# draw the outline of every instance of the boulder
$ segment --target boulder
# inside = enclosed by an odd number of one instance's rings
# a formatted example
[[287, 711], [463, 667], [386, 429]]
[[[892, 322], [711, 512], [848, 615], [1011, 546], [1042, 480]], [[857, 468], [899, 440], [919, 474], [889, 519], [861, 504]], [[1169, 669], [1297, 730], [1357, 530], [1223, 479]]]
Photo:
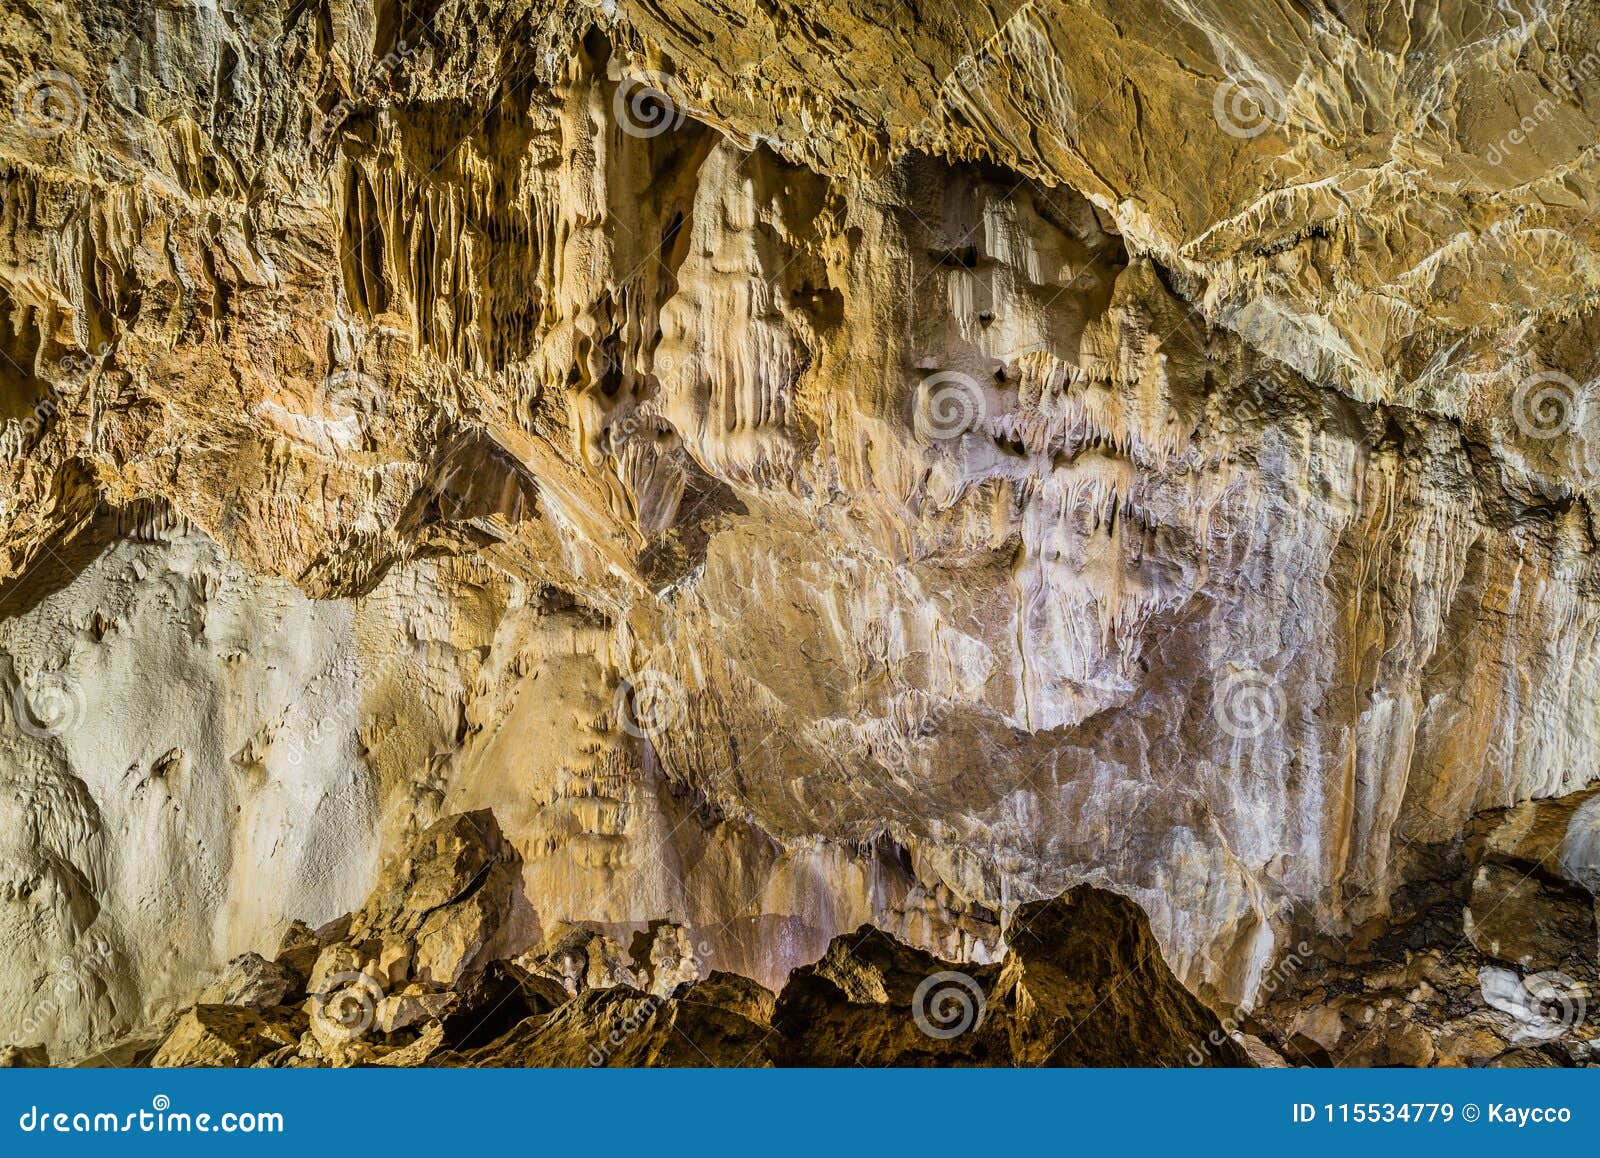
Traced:
[[1162, 1065], [1249, 1066], [1247, 1052], [1171, 973], [1139, 907], [1120, 895], [1081, 885], [1058, 899], [1022, 906], [1007, 927], [1008, 955], [1000, 965], [972, 966], [941, 961], [868, 926], [834, 940], [818, 965], [796, 970], [778, 999], [772, 1024], [785, 1036], [785, 1062], [803, 1065]]
[[658, 996], [669, 996], [682, 985], [699, 980], [701, 969], [696, 946], [689, 930], [680, 924], [659, 920], [650, 922], [647, 930], [636, 935], [630, 947], [630, 953], [645, 987]]
[[201, 1003], [184, 1012], [162, 1043], [150, 1064], [156, 1068], [179, 1067], [247, 1067], [273, 1052], [298, 1043], [307, 1023], [305, 1013], [295, 1008], [265, 1011], [239, 1006]]
[[574, 996], [591, 989], [601, 989], [619, 986], [640, 986], [640, 980], [627, 953], [612, 939], [592, 929], [580, 926], [559, 925], [552, 929], [538, 950], [527, 955], [522, 961], [531, 971], [560, 982], [569, 994]]
[[42, 1043], [32, 1045], [10, 1045], [0, 1046], [0, 1068], [39, 1068], [48, 1067], [50, 1063], [47, 1049]]
[[401, 991], [387, 996], [377, 1002], [374, 1021], [375, 1027], [381, 1033], [390, 1034], [421, 1023], [438, 1022], [460, 1001], [456, 994], [448, 992], [432, 992], [414, 983]]
[[294, 920], [286, 931], [281, 941], [275, 959], [278, 964], [296, 973], [303, 981], [309, 977], [322, 948], [322, 944], [315, 930], [302, 921]]
[[1529, 970], [1564, 969], [1580, 974], [1593, 975], [1596, 963], [1597, 935], [1594, 898], [1583, 888], [1554, 875], [1513, 862], [1494, 860], [1481, 865], [1474, 876], [1470, 902], [1464, 918], [1466, 932], [1473, 945], [1488, 956]]
[[680, 991], [678, 995], [685, 1002], [707, 1004], [726, 1009], [758, 1024], [770, 1025], [775, 1009], [777, 995], [757, 982], [737, 974], [714, 970], [709, 976]]
[[412, 977], [442, 988], [456, 984], [465, 974], [514, 949], [512, 942], [524, 929], [526, 904], [521, 895], [521, 857], [503, 835], [491, 812], [486, 810], [449, 816], [434, 823], [412, 840], [405, 854], [387, 865], [362, 908], [353, 915], [347, 939], [354, 945], [371, 946], [376, 960], [374, 974], [386, 985]]
[[[240, 1066], [667, 1066], [1284, 1065], [1284, 1055], [1259, 1037], [1228, 1030], [1168, 970], [1142, 911], [1127, 898], [1083, 885], [1054, 900], [1021, 907], [1006, 928], [1007, 956], [997, 964], [959, 964], [939, 959], [868, 925], [833, 941], [820, 961], [793, 972], [779, 995], [738, 974], [718, 971], [701, 980], [683, 927], [656, 921], [634, 941], [649, 989], [641, 988], [620, 946], [592, 928], [559, 927], [525, 967], [508, 959], [475, 964], [479, 949], [464, 950], [437, 974], [411, 968], [410, 962], [431, 961], [425, 935], [434, 916], [455, 911], [450, 927], [466, 928], [478, 913], [486, 918], [469, 942], [490, 946], [503, 928], [473, 898], [515, 896], [493, 880], [504, 861], [489, 830], [462, 817], [432, 828], [407, 864], [393, 867], [363, 910], [312, 935], [303, 925], [291, 928], [277, 963], [249, 954], [231, 963], [223, 989], [242, 1000], [231, 1004], [202, 1003], [186, 1011], [161, 1043], [153, 1064]], [[1306, 1019], [1302, 1029], [1341, 1049], [1346, 1019], [1338, 999], [1323, 1020]], [[1372, 1059], [1384, 1064], [1419, 1064], [1431, 1051], [1424, 1033], [1400, 1055]], [[299, 976], [285, 961], [304, 967], [315, 944], [303, 1005], [281, 1005]]]
[[1465, 852], [1473, 869], [1469, 901], [1464, 916], [1464, 930], [1471, 943], [1485, 955], [1526, 970], [1561, 970], [1588, 982], [1600, 975], [1600, 936], [1587, 851], [1594, 843], [1588, 834], [1596, 791], [1588, 789], [1564, 796], [1527, 801], [1512, 808], [1485, 811], [1472, 820]]
[[254, 952], [244, 954], [231, 960], [216, 983], [202, 995], [202, 1002], [252, 1007], [262, 1009], [284, 1004], [304, 991], [304, 979], [278, 961], [269, 961]]
[[729, 1009], [708, 1003], [661, 997], [627, 986], [587, 990], [548, 1015], [527, 1018], [502, 1038], [488, 1046], [453, 1058], [451, 1064], [483, 1066], [637, 1067], [766, 1067], [776, 1063], [778, 1042], [772, 1030]]
[[[1248, 1065], [1246, 1053], [1229, 1035], [1218, 1041], [1219, 1019], [1181, 984], [1167, 965], [1142, 908], [1123, 895], [1083, 885], [1055, 899], [1025, 905], [1017, 910], [1005, 931], [1009, 952], [1000, 970], [998, 1004], [1017, 1063], [1035, 1065]], [[1194, 1047], [1202, 1039], [1212, 1046], [1202, 1062], [1193, 1062]], [[998, 1037], [1003, 1022], [997, 1018], [992, 1033]]]

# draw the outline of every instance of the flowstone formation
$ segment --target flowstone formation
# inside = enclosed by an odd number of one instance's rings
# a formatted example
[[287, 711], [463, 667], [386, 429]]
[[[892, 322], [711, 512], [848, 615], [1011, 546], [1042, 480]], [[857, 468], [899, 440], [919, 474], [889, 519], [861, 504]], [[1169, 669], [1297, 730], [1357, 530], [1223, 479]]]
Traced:
[[[920, 976], [957, 972], [1006, 1016], [967, 1027], [933, 1064], [1052, 1061], [1047, 1038], [1133, 976], [1166, 1013], [1082, 1031], [1078, 1064], [1588, 1062], [1600, 878], [1594, 494], [1600, 481], [1595, 229], [1600, 13], [1582, 2], [1261, 5], [1230, 0], [956, 0], [929, 10], [888, 0], [510, 0], [494, 3], [132, 3], [28, 7], [0, 21], [0, 1034], [16, 1061], [146, 1041], [189, 1063], [349, 1062], [315, 1030], [321, 971], [376, 978], [398, 1064], [582, 1062], [624, 1022], [676, 1017], [757, 1063], [921, 1062], [937, 1038], [909, 1018]], [[484, 983], [518, 991], [527, 1019], [475, 1037], [448, 1019]], [[1110, 957], [1075, 949], [1062, 905], [1122, 934]], [[638, 1063], [677, 1064], [682, 1044], [668, 1032], [623, 1036]]]

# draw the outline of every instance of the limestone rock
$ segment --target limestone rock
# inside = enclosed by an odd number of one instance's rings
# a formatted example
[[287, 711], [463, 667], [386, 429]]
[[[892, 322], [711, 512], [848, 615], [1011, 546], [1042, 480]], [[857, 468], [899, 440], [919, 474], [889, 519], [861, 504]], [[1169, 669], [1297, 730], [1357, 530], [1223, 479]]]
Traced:
[[1503, 863], [1489, 863], [1479, 868], [1474, 880], [1465, 926], [1473, 944], [1489, 956], [1530, 969], [1552, 969], [1582, 961], [1592, 968], [1600, 951], [1600, 932], [1596, 926], [1595, 898], [1584, 889]]
[[696, 982], [677, 994], [683, 1001], [711, 1005], [727, 1010], [757, 1024], [770, 1025], [775, 1011], [776, 995], [754, 980], [722, 971], [713, 971], [704, 979]]
[[240, 1006], [218, 1005], [197, 1005], [185, 1012], [160, 1046], [150, 1064], [155, 1067], [247, 1067], [274, 1051], [296, 1044], [307, 1023], [304, 1014], [294, 1009], [257, 1010]]
[[1509, 1050], [1496, 1057], [1487, 1064], [1494, 1068], [1568, 1068], [1572, 1064], [1569, 1058], [1560, 1050], [1548, 1046], [1544, 1047], [1526, 1047]]
[[[1468, 839], [1423, 850], [1416, 880], [1403, 891], [1390, 915], [1367, 931], [1359, 942], [1320, 941], [1275, 967], [1272, 998], [1248, 1015], [1267, 1042], [1295, 1064], [1352, 1066], [1385, 1065], [1589, 1064], [1600, 1029], [1594, 998], [1599, 980], [1592, 953], [1592, 899], [1563, 869], [1568, 834], [1593, 794], [1584, 791], [1574, 797], [1532, 802], [1511, 810], [1488, 810], [1469, 825]], [[1521, 1051], [1535, 1046], [1540, 1054], [1523, 1056]]]
[[1142, 913], [1127, 898], [1082, 886], [1055, 900], [1020, 907], [1007, 929], [1008, 955], [1002, 965], [965, 969], [907, 948], [871, 928], [837, 939], [817, 966], [799, 970], [779, 997], [773, 1023], [791, 1042], [791, 1058], [805, 1064], [978, 1065], [1248, 1065], [1246, 1051], [1221, 1030], [1219, 1020], [1180, 985], [1166, 966]]
[[38, 1068], [50, 1065], [47, 1048], [40, 1043], [26, 1046], [8, 1045], [0, 1048], [0, 1068]]
[[1600, 961], [1600, 927], [1596, 920], [1595, 879], [1586, 851], [1593, 841], [1587, 829], [1593, 822], [1595, 793], [1587, 790], [1551, 800], [1530, 801], [1508, 810], [1487, 813], [1475, 821], [1469, 838], [1469, 855], [1478, 859], [1464, 925], [1474, 945], [1489, 956], [1530, 970], [1563, 969], [1581, 976], [1593, 976]]
[[652, 921], [645, 932], [636, 936], [630, 947], [630, 957], [636, 964], [649, 991], [659, 997], [671, 996], [680, 986], [698, 981], [701, 976], [701, 968], [690, 930], [683, 926], [664, 921]]
[[[443, 988], [458, 982], [464, 974], [511, 950], [521, 913], [521, 856], [504, 838], [492, 813], [485, 810], [443, 818], [419, 834], [406, 852], [386, 869], [362, 908], [355, 913], [347, 936], [354, 945], [378, 944], [376, 971], [390, 984], [411, 976]], [[327, 972], [319, 959], [318, 972]]]
[[527, 957], [527, 964], [540, 974], [559, 981], [569, 995], [578, 995], [587, 990], [636, 985], [638, 980], [630, 957], [615, 941], [591, 928], [556, 928], [539, 949]]
[[[1089, 883], [1133, 900], [1177, 980], [1230, 1022], [1281, 1002], [1269, 1045], [1369, 1054], [1350, 1018], [1397, 1033], [1393, 1057], [1425, 1057], [1408, 1017], [1471, 1043], [1480, 965], [1590, 979], [1600, 869], [1600, 606], [1594, 509], [1600, 498], [1600, 11], [1586, 1], [1266, 4], [1258, 0], [817, 0], [437, 0], [421, 8], [345, 0], [324, 11], [277, 0], [189, 8], [85, 2], [9, 10], [0, 39], [0, 1034], [70, 1060], [156, 1029], [241, 953], [273, 954], [318, 997], [342, 973], [381, 991], [462, 992], [484, 966], [583, 931], [608, 940], [526, 960], [581, 995], [626, 983], [661, 999], [712, 968], [777, 989], [863, 925], [969, 973], [1041, 997], [1039, 1034], [1079, 1000], [1037, 953], [1008, 953], [1002, 930], [1020, 908]], [[1341, 1028], [1335, 1045], [1287, 1029], [1319, 986]], [[1407, 971], [1437, 952], [1431, 986], [1364, 985], [1364, 971]], [[1274, 978], [1304, 940], [1319, 964]], [[659, 921], [655, 947], [622, 952]]]
[[628, 1067], [651, 1066], [700, 1067], [761, 1067], [773, 1064], [777, 1039], [772, 1030], [733, 1011], [705, 1002], [662, 998], [625, 986], [585, 991], [544, 1018], [528, 1018], [499, 1041], [462, 1056], [460, 1064], [500, 1066]]
[[[1009, 1029], [1013, 1054], [1025, 1064], [1113, 1065], [1118, 1064], [1173, 1065], [1192, 1061], [1196, 1037], [1210, 1038], [1217, 1018], [1175, 979], [1150, 931], [1146, 915], [1126, 897], [1081, 885], [1058, 899], [1021, 906], [1007, 926], [1008, 953], [996, 982], [1002, 1007], [1014, 1013]], [[1244, 1051], [1231, 1039], [1213, 1043], [1206, 1062], [1219, 1065], [1246, 1065]]]
[[440, 1022], [455, 1006], [458, 1000], [455, 994], [434, 992], [417, 985], [411, 985], [397, 993], [388, 994], [378, 1002], [374, 1020], [376, 1029], [387, 1034], [425, 1022]]
[[288, 1003], [295, 994], [303, 988], [303, 979], [281, 962], [268, 961], [256, 953], [247, 953], [229, 962], [219, 981], [202, 995], [202, 1000], [208, 1003], [266, 1008]]
[[[155, 1053], [155, 1065], [302, 1066], [384, 1065], [603, 1066], [697, 1066], [991, 1064], [1097, 1064], [1119, 1047], [1126, 1057], [1172, 1064], [1250, 1064], [1254, 1055], [1281, 1066], [1282, 1058], [1261, 1041], [1241, 1046], [1171, 975], [1140, 911], [1125, 898], [1083, 886], [1054, 901], [1021, 907], [1008, 927], [1009, 951], [1003, 963], [962, 971], [869, 926], [836, 940], [821, 962], [795, 971], [778, 996], [751, 979], [725, 972], [677, 984], [666, 996], [624, 983], [585, 987], [574, 997], [557, 981], [501, 960], [462, 976], [453, 988], [418, 979], [387, 993], [360, 974], [320, 972], [354, 960], [350, 942], [334, 941], [321, 953], [305, 1006], [197, 1005], [185, 1011]], [[594, 948], [602, 960], [606, 938], [568, 929], [551, 948]], [[253, 975], [261, 963], [241, 962], [239, 973]], [[328, 931], [354, 936], [357, 921]], [[656, 925], [642, 942], [661, 938], [665, 925]]]
[[323, 947], [315, 931], [302, 921], [295, 919], [284, 933], [274, 959], [280, 965], [294, 973], [303, 981], [310, 976]]
[[376, 1065], [392, 1068], [409, 1068], [429, 1064], [445, 1046], [445, 1030], [439, 1022], [433, 1022], [415, 1040], [376, 1059]]

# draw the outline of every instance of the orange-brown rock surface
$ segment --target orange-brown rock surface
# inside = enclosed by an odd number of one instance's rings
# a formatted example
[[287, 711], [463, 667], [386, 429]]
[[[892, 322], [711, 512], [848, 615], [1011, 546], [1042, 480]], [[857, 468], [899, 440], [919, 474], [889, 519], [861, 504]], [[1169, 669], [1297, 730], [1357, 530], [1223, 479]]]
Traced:
[[[1425, 948], [1483, 1019], [1538, 1015], [1545, 973], [1590, 985], [1600, 873], [1600, 661], [1593, 502], [1600, 479], [1595, 230], [1600, 15], [1579, 0], [1269, 5], [1243, 0], [829, 0], [180, 1], [19, 7], [0, 21], [0, 1049], [71, 1059], [172, 1025], [248, 1057], [272, 1037], [262, 1014], [349, 973], [413, 1054], [475, 1055], [449, 1027], [488, 963], [520, 959], [545, 1048], [576, 1059], [587, 1025], [636, 1020], [645, 1002], [737, 1051], [749, 1039], [750, 1005], [673, 996], [720, 973], [780, 991], [861, 926], [1011, 992], [1048, 994], [991, 1040], [995, 1057], [1048, 1058], [1047, 1030], [1078, 1007], [1068, 984], [1015, 975], [1067, 949], [1022, 953], [1006, 933], [1031, 906], [1091, 884], [1142, 909], [1163, 966], [1257, 1052], [1341, 1057], [1346, 999], [1372, 968], [1400, 970], [1380, 1060], [1484, 1059], [1486, 1022], [1419, 1039], [1405, 1011], [1466, 1007], [1409, 996]], [[370, 1047], [307, 1023], [322, 1062], [361, 1061]], [[666, 1032], [630, 1046], [647, 1062], [679, 1060]]]

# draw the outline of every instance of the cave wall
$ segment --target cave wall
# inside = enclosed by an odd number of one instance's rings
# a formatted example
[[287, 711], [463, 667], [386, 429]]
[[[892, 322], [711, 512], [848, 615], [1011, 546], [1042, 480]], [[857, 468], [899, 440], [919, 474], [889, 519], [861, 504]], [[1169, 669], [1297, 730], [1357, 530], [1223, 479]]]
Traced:
[[[49, 1000], [54, 1037], [81, 1046], [149, 1019], [227, 957], [354, 906], [402, 839], [442, 814], [492, 806], [519, 853], [540, 928], [590, 921], [618, 934], [663, 916], [690, 925], [705, 961], [773, 983], [866, 920], [952, 959], [992, 960], [1015, 906], [1089, 880], [1137, 899], [1176, 974], [1212, 1002], [1250, 1002], [1280, 946], [1308, 933], [1339, 937], [1386, 913], [1417, 849], [1458, 838], [1475, 812], [1577, 791], [1596, 777], [1595, 410], [1584, 387], [1594, 355], [1585, 6], [1489, 13], [1472, 4], [1259, 13], [1253, 6], [1138, 3], [823, 7], [645, 0], [635, 3], [153, 5], [12, 15], [3, 32], [11, 115], [0, 131], [0, 577], [1, 783], [6, 789], [0, 1021], [10, 1034]], [[1556, 97], [1522, 147], [1502, 142], [1540, 83]], [[53, 1000], [63, 954], [91, 981]]]

